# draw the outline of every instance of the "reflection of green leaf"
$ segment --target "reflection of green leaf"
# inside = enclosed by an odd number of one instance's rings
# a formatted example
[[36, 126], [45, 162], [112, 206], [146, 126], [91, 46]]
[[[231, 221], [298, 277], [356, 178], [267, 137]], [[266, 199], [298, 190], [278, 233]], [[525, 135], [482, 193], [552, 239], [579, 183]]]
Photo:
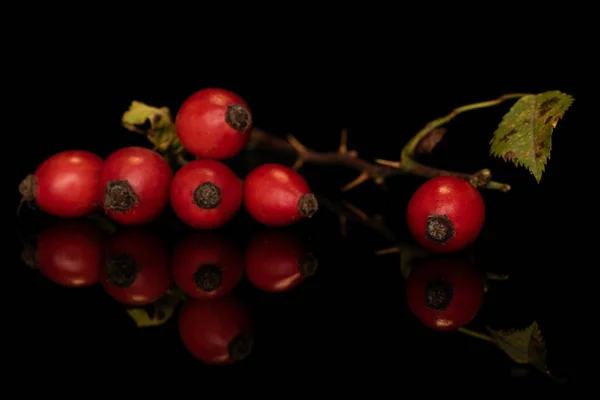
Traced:
[[416, 260], [427, 257], [432, 253], [420, 247], [414, 246], [405, 243], [399, 244], [400, 254], [401, 272], [405, 279], [407, 279], [413, 267]]
[[552, 133], [558, 121], [570, 107], [574, 100], [572, 96], [556, 91], [551, 91], [539, 94], [522, 96], [503, 118], [494, 134], [491, 144], [491, 154], [502, 158], [506, 161], [511, 161], [517, 166], [524, 166], [532, 173], [538, 182], [540, 181], [552, 148]]
[[146, 327], [160, 326], [169, 320], [173, 314], [177, 306], [182, 299], [179, 293], [169, 292], [155, 302], [149, 305], [141, 307], [133, 307], [127, 308], [127, 312], [139, 328]]
[[[173, 120], [170, 111], [167, 107], [158, 108], [150, 106], [138, 101], [133, 101], [128, 110], [122, 115], [122, 123], [125, 128], [135, 132], [144, 133], [157, 150], [163, 152], [167, 150], [171, 150], [175, 152], [181, 152], [183, 148], [177, 137]], [[145, 131], [139, 126], [149, 123], [150, 128]]]
[[558, 380], [557, 378], [551, 375], [547, 367], [546, 360], [546, 347], [537, 322], [535, 320], [530, 326], [522, 330], [500, 331], [496, 331], [488, 327], [487, 330], [491, 336], [495, 341], [497, 346], [503, 351], [515, 362], [521, 364], [529, 364], [546, 374]]

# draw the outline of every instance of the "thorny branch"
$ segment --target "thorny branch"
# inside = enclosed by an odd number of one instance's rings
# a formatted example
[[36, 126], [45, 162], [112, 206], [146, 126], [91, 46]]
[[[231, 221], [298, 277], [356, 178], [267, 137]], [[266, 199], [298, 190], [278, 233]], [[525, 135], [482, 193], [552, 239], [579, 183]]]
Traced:
[[318, 152], [307, 148], [292, 135], [288, 135], [286, 140], [272, 136], [259, 129], [253, 129], [249, 147], [294, 154], [297, 158], [293, 166], [297, 170], [305, 163], [340, 165], [359, 171], [359, 176], [354, 180], [343, 187], [342, 191], [347, 191], [371, 179], [377, 184], [383, 184], [385, 179], [391, 176], [402, 174], [411, 174], [428, 178], [440, 176], [453, 176], [470, 181], [475, 187], [506, 192], [510, 190], [510, 185], [491, 180], [491, 170], [483, 169], [471, 174], [440, 169], [425, 165], [418, 162], [414, 159], [415, 155], [431, 152], [446, 132], [442, 126], [458, 115], [464, 112], [494, 106], [506, 100], [521, 97], [526, 94], [517, 93], [502, 96], [494, 100], [466, 105], [455, 109], [444, 117], [435, 120], [425, 125], [402, 149], [400, 161], [393, 161], [378, 159], [373, 163], [360, 158], [355, 150], [348, 150], [347, 143], [347, 131], [342, 131], [341, 142], [338, 151]]

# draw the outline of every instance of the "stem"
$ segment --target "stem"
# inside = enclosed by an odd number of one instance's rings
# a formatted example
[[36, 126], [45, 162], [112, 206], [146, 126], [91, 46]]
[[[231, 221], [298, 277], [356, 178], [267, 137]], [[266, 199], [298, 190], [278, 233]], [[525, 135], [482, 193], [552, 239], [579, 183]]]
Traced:
[[467, 111], [491, 107], [497, 105], [506, 100], [523, 97], [529, 94], [526, 93], [515, 93], [513, 94], [507, 94], [499, 97], [493, 100], [465, 105], [455, 109], [444, 117], [431, 121], [412, 138], [404, 147], [402, 151], [402, 159], [413, 156], [416, 149], [421, 140], [432, 130], [445, 124], [460, 114]]
[[[506, 184], [491, 181], [491, 175], [488, 170], [482, 170], [474, 174], [457, 173], [438, 169], [423, 165], [414, 160], [414, 156], [417, 149], [422, 140], [431, 132], [448, 122], [463, 112], [490, 107], [497, 105], [507, 100], [518, 98], [528, 95], [527, 93], [513, 93], [501, 96], [496, 99], [462, 106], [455, 109], [445, 116], [430, 122], [417, 133], [403, 148], [401, 154], [401, 160], [397, 167], [404, 169], [407, 172], [430, 178], [443, 175], [456, 176], [470, 181], [477, 187], [506, 192], [510, 190], [510, 186]], [[480, 180], [476, 175], [483, 173], [490, 176], [486, 179]]]
[[477, 332], [466, 328], [458, 328], [458, 331], [469, 336], [470, 336], [492, 343], [496, 343], [496, 341], [491, 337], [482, 333]]

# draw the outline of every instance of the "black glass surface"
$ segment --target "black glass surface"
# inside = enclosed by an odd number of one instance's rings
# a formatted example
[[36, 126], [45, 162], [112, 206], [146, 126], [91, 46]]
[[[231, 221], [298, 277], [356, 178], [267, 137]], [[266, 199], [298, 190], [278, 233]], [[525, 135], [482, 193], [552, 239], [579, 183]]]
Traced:
[[[12, 325], [18, 336], [17, 346], [37, 373], [52, 374], [57, 362], [72, 373], [109, 367], [148, 377], [159, 370], [169, 374], [198, 374], [209, 380], [231, 376], [286, 376], [303, 383], [393, 387], [400, 382], [548, 386], [576, 383], [576, 367], [570, 347], [571, 280], [559, 271], [566, 259], [561, 250], [559, 228], [570, 219], [554, 209], [572, 171], [568, 161], [578, 134], [579, 110], [575, 105], [559, 124], [554, 137], [552, 156], [540, 184], [524, 169], [489, 156], [489, 140], [503, 114], [510, 108], [508, 104], [469, 113], [453, 119], [443, 140], [422, 161], [436, 167], [468, 172], [490, 167], [495, 179], [512, 184], [511, 192], [482, 191], [486, 207], [485, 227], [475, 244], [456, 256], [423, 259], [406, 226], [405, 213], [409, 198], [425, 179], [399, 175], [378, 186], [371, 181], [343, 194], [339, 189], [357, 176], [357, 171], [339, 166], [306, 164], [299, 170], [319, 197], [320, 209], [313, 217], [287, 228], [267, 228], [254, 221], [243, 208], [228, 226], [214, 231], [195, 231], [180, 223], [169, 208], [155, 223], [139, 228], [122, 227], [99, 213], [76, 221], [61, 220], [29, 207], [22, 207], [17, 230], [13, 233], [15, 261], [8, 266], [15, 274], [19, 307]], [[16, 185], [45, 158], [63, 149], [86, 149], [104, 157], [120, 147], [135, 145], [151, 147], [146, 138], [120, 127], [120, 118], [133, 99], [176, 111], [186, 96], [203, 87], [225, 87], [247, 98], [258, 126], [283, 139], [290, 132], [307, 147], [320, 151], [336, 151], [342, 129], [348, 129], [348, 146], [365, 159], [398, 159], [402, 145], [427, 122], [448, 113], [455, 107], [515, 91], [539, 92], [556, 88], [577, 97], [578, 88], [553, 81], [516, 87], [512, 84], [462, 85], [448, 83], [441, 78], [425, 90], [393, 84], [383, 89], [384, 78], [350, 86], [347, 82], [270, 84], [252, 81], [251, 74], [234, 79], [177, 77], [148, 85], [147, 77], [132, 77], [122, 73], [106, 84], [90, 83], [84, 90], [72, 82], [63, 89], [70, 100], [39, 111], [30, 129], [37, 132], [34, 148], [23, 154], [13, 176], [15, 209], [19, 200]], [[98, 281], [113, 269], [112, 282], [130, 279], [125, 256], [107, 261], [109, 246], [132, 246], [155, 269], [149, 282], [158, 286], [169, 279], [165, 295], [154, 304], [136, 308], [122, 304], [128, 293], [112, 291]], [[192, 301], [172, 279], [176, 254], [205, 246], [206, 253], [217, 250], [227, 255], [228, 270], [209, 264], [186, 283], [225, 288], [228, 294], [216, 300]], [[234, 330], [245, 325], [227, 349], [243, 360], [226, 366], [208, 365], [181, 338], [195, 337], [193, 346], [202, 347], [202, 337], [222, 325]], [[300, 266], [294, 275], [278, 281], [279, 293], [265, 291], [263, 287], [273, 287], [275, 278], [268, 274], [253, 283], [246, 272], [249, 256], [276, 267], [284, 261]], [[293, 156], [265, 151], [247, 151], [225, 162], [242, 178], [255, 166], [265, 162], [295, 163]], [[513, 358], [530, 358], [533, 331], [542, 335], [550, 376], [528, 363], [517, 363]], [[60, 251], [75, 245], [85, 261], [76, 279], [60, 270]], [[427, 310], [436, 303], [452, 302], [463, 295], [469, 305], [436, 320]], [[444, 331], [442, 320], [468, 320], [473, 319], [459, 330]], [[499, 332], [517, 331], [504, 343]], [[184, 311], [196, 324], [182, 322]], [[57, 90], [57, 84], [46, 81], [47, 90]], [[421, 278], [410, 279], [417, 267]], [[30, 140], [20, 137], [23, 147]]]

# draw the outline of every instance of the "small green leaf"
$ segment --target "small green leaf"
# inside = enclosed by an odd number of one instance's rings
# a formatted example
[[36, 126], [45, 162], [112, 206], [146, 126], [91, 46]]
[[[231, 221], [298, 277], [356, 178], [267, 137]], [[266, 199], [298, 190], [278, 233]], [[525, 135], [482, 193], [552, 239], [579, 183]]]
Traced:
[[488, 327], [487, 330], [491, 336], [495, 341], [497, 346], [503, 351], [515, 362], [519, 364], [529, 364], [533, 366], [537, 369], [555, 379], [559, 380], [550, 373], [547, 367], [546, 360], [547, 356], [545, 343], [541, 334], [537, 321], [534, 321], [530, 326], [522, 330], [496, 331]]
[[411, 245], [407, 243], [402, 243], [397, 247], [399, 247], [400, 257], [400, 262], [401, 272], [405, 279], [407, 279], [416, 261], [420, 259], [429, 257], [432, 253], [420, 247]]
[[[177, 137], [175, 127], [170, 110], [166, 107], [159, 108], [150, 106], [138, 101], [133, 101], [128, 110], [122, 116], [122, 124], [126, 129], [146, 135], [155, 148], [155, 150], [164, 151], [170, 150], [176, 153], [183, 151], [183, 148]], [[145, 131], [141, 126], [149, 122], [149, 128]]]
[[166, 294], [155, 302], [149, 305], [141, 307], [131, 307], [126, 309], [127, 312], [139, 328], [159, 326], [165, 323], [172, 317], [177, 306], [183, 298], [177, 293], [166, 292]]
[[539, 183], [550, 155], [552, 144], [552, 133], [558, 122], [574, 101], [573, 97], [558, 91], [551, 91], [539, 94], [522, 96], [504, 116], [491, 141], [491, 154], [502, 158], [506, 161], [511, 161], [517, 166], [523, 166], [528, 169]]

